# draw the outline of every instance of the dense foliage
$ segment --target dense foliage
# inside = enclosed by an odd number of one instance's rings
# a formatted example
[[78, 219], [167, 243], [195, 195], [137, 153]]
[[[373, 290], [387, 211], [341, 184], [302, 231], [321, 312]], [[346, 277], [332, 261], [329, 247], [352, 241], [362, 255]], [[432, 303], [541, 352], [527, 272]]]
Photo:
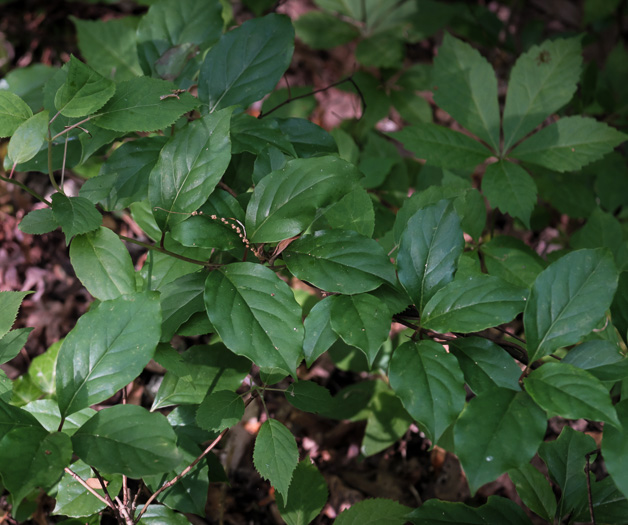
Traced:
[[[367, 457], [392, 446], [415, 424], [429, 442], [458, 456], [472, 493], [507, 472], [526, 508], [545, 520], [624, 523], [628, 512], [628, 400], [628, 316], [627, 165], [619, 147], [628, 136], [617, 129], [626, 123], [626, 50], [619, 44], [602, 72], [588, 68], [587, 85], [581, 87], [583, 34], [527, 42], [520, 54], [510, 39], [500, 41], [503, 52], [517, 55], [502, 88], [492, 64], [474, 45], [498, 45], [501, 26], [489, 11], [429, 0], [317, 1], [319, 8], [294, 21], [250, 1], [260, 15], [233, 28], [228, 3], [215, 0], [160, 0], [139, 19], [74, 20], [82, 59], [73, 56], [62, 68], [28, 68], [8, 73], [0, 91], [0, 136], [10, 137], [2, 180], [31, 193], [44, 204], [26, 213], [19, 227], [27, 235], [63, 230], [75, 273], [95, 301], [66, 337], [36, 360], [26, 375], [14, 380], [0, 373], [0, 475], [17, 520], [27, 519], [40, 489], [57, 499], [54, 514], [69, 517], [64, 523], [99, 523], [105, 507], [121, 523], [187, 523], [183, 513], [203, 515], [208, 483], [227, 479], [213, 451], [227, 431], [243, 419], [246, 405], [278, 389], [295, 409], [337, 420], [367, 420], [360, 453]], [[365, 113], [330, 133], [307, 119], [276, 111], [267, 99], [258, 119], [244, 110], [273, 91], [291, 63], [296, 35], [312, 48], [328, 48], [357, 40], [356, 58], [364, 67], [342, 85], [359, 93]], [[252, 461], [259, 474], [274, 487], [279, 513], [288, 524], [308, 524], [324, 509], [328, 488], [318, 468], [300, 452], [291, 430], [268, 410], [256, 438]], [[495, 495], [479, 507], [433, 499], [414, 509], [385, 498], [362, 501], [339, 515], [336, 524], [384, 520], [388, 523], [532, 523], [514, 501]], [[30, 328], [11, 329], [27, 292], [4, 291], [0, 293], [0, 358], [7, 363], [24, 347]], [[125, 402], [93, 410], [137, 378], [154, 358], [166, 371], [150, 409]], [[370, 372], [337, 393], [303, 376], [325, 352], [344, 370]], [[558, 250], [540, 254], [524, 243], [561, 214], [583, 225], [556, 242]], [[549, 418], [603, 422], [601, 443], [567, 425], [555, 441], [545, 441]], [[410, 65], [404, 50], [447, 27], [433, 64]], [[129, 214], [144, 233], [144, 240], [122, 236], [103, 225], [103, 214]], [[54, 191], [49, 199], [16, 179], [17, 172], [47, 172]], [[429, 103], [416, 93], [428, 90], [457, 124], [447, 127], [434, 123]], [[380, 132], [374, 127], [394, 107], [406, 124], [399, 132]], [[86, 177], [77, 196], [67, 193], [62, 180], [67, 169]], [[137, 507], [127, 479], [142, 480], [152, 497]], [[146, 262], [136, 271], [127, 246], [133, 244], [147, 250]], [[205, 336], [205, 343], [173, 348], [173, 337]], [[588, 470], [602, 460], [609, 476], [598, 479]], [[275, 106], [293, 95], [284, 90], [272, 95]], [[495, 222], [509, 223], [511, 235], [499, 235]], [[549, 478], [530, 462], [537, 456]]]

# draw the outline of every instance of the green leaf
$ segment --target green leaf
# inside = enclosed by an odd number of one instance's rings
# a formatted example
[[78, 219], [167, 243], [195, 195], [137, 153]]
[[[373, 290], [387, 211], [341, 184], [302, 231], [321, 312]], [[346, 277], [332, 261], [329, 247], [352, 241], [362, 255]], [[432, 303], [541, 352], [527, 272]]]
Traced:
[[34, 292], [30, 291], [18, 292], [20, 291], [0, 291], [0, 337], [4, 337], [9, 331], [15, 322], [21, 304], [24, 298]]
[[480, 249], [483, 256], [484, 263], [489, 274], [499, 277], [515, 285], [525, 287], [531, 287], [538, 274], [545, 268], [546, 264], [544, 260], [526, 244], [516, 238], [504, 235], [494, 237], [488, 242], [482, 245]]
[[301, 320], [301, 309], [295, 299], [290, 287], [271, 270], [258, 264], [245, 262], [228, 264], [210, 273], [206, 281], [204, 299], [209, 318], [226, 346], [237, 354], [246, 356], [260, 367], [274, 367], [295, 375], [297, 365], [300, 360], [303, 336], [303, 326]]
[[[179, 49], [184, 52], [184, 60], [199, 47], [203, 49], [212, 43], [218, 40], [222, 32], [223, 22], [221, 15], [223, 5], [217, 0], [195, 0], [183, 2], [164, 1], [152, 4], [147, 12], [140, 20], [137, 31], [137, 52], [142, 68], [146, 74], [157, 73], [160, 69], [160, 64], [171, 54]], [[182, 70], [185, 64], [184, 62], [175, 69]], [[169, 80], [173, 80], [178, 75], [173, 75]]]
[[[526, 393], [500, 388], [495, 388], [483, 392], [471, 400], [456, 422], [454, 429], [455, 452], [461, 462], [473, 494], [484, 484], [495, 479], [504, 472], [529, 462], [543, 440], [547, 424], [545, 414]], [[511, 445], [517, 443], [516, 448]]]
[[28, 234], [41, 234], [48, 233], [57, 229], [59, 225], [55, 218], [51, 208], [44, 208], [40, 209], [35, 209], [24, 216], [19, 225], [20, 232], [21, 231]]
[[483, 162], [492, 152], [475, 140], [457, 131], [430, 123], [423, 123], [409, 126], [400, 131], [388, 134], [393, 138], [401, 142], [405, 147], [419, 158], [424, 159], [431, 165], [449, 169], [466, 169], [474, 167]]
[[33, 158], [39, 151], [45, 142], [48, 126], [48, 111], [42, 111], [30, 117], [19, 125], [12, 135], [7, 152], [11, 164], [21, 164]]
[[355, 57], [358, 62], [365, 67], [382, 68], [400, 69], [403, 63], [405, 52], [404, 42], [400, 37], [398, 31], [394, 30], [376, 33], [360, 40], [355, 50]]
[[300, 380], [292, 384], [285, 392], [285, 397], [288, 402], [300, 410], [312, 413], [317, 413], [324, 414], [333, 409], [333, 399], [328, 389], [311, 381]]
[[[0, 364], [4, 364], [14, 358], [21, 350], [24, 346], [30, 333], [34, 328], [21, 328], [10, 331], [0, 338]], [[18, 292], [0, 292], [0, 294], [7, 293], [20, 293]]]
[[91, 120], [98, 126], [110, 130], [122, 132], [159, 130], [167, 127], [174, 123], [181, 115], [196, 108], [199, 102], [193, 96], [186, 92], [174, 97], [161, 98], [171, 93], [174, 88], [173, 84], [162, 80], [146, 77], [137, 77], [118, 84], [115, 94], [99, 112], [97, 117]]
[[220, 180], [228, 165], [231, 157], [231, 146], [229, 136], [229, 127], [232, 109], [227, 109], [204, 117], [189, 124], [173, 136], [162, 149], [158, 160], [150, 175], [148, 191], [149, 199], [157, 223], [163, 232], [187, 218], [186, 214], [195, 211], [206, 202]]
[[321, 11], [309, 11], [301, 16], [293, 22], [297, 37], [312, 49], [327, 49], [346, 44], [357, 37], [359, 35], [359, 31], [355, 26], [332, 15]]
[[33, 114], [29, 106], [18, 95], [3, 89], [0, 92], [0, 137], [10, 137], [18, 128], [22, 124], [28, 120]]
[[176, 444], [176, 435], [165, 417], [159, 413], [151, 413], [137, 405], [126, 404], [109, 407], [98, 412], [71, 436], [75, 454], [86, 463], [104, 472], [112, 474], [122, 474], [135, 479], [154, 474], [159, 474], [174, 468], [181, 462], [181, 456]]
[[511, 152], [512, 157], [559, 172], [576, 171], [584, 166], [601, 158], [612, 151], [615, 147], [628, 140], [628, 135], [620, 132], [604, 123], [591, 118], [576, 116], [563, 118], [548, 126], [524, 141]]
[[88, 66], [84, 64], [72, 55], [67, 66], [67, 76], [65, 82], [56, 93], [54, 104], [57, 110], [66, 117], [82, 117], [93, 113], [102, 107], [113, 95], [116, 89], [115, 83], [109, 79], [105, 78]]
[[506, 151], [548, 117], [570, 101], [577, 88], [582, 62], [580, 36], [569, 39], [558, 39], [544, 42], [540, 45], [531, 47], [529, 51], [520, 56], [511, 72], [508, 90], [503, 117], [504, 145], [502, 151]]
[[324, 217], [332, 229], [336, 229], [353, 230], [366, 237], [371, 237], [374, 230], [375, 218], [372, 201], [369, 195], [365, 189], [361, 187], [357, 187], [335, 203], [331, 205], [325, 210]]
[[442, 333], [449, 332], [473, 332], [496, 326], [510, 321], [523, 310], [528, 293], [526, 289], [515, 286], [499, 278], [482, 274], [477, 274], [464, 279], [454, 281], [439, 290], [428, 302], [423, 310], [422, 326]]
[[603, 318], [612, 301], [617, 285], [617, 271], [611, 255], [605, 248], [592, 250], [579, 250], [566, 255], [546, 268], [536, 279], [527, 302], [524, 314], [524, 324], [530, 363], [546, 355], [561, 347], [574, 344], [594, 329]]
[[[188, 525], [189, 521], [184, 515], [177, 513], [170, 509], [162, 505], [150, 505], [147, 510], [142, 516], [139, 522], [142, 525], [162, 525], [166, 524], [171, 525]], [[138, 512], [144, 509], [142, 504], [138, 508]]]
[[605, 460], [605, 464], [608, 471], [618, 489], [626, 496], [628, 493], [628, 439], [626, 432], [628, 428], [628, 400], [623, 400], [615, 406], [619, 420], [619, 425], [605, 425], [603, 434], [602, 445], [602, 453]]
[[288, 525], [306, 525], [312, 522], [319, 514], [327, 502], [328, 496], [328, 489], [325, 479], [308, 457], [307, 458], [297, 464], [285, 501], [281, 493], [277, 494], [277, 504], [281, 516]]
[[468, 44], [445, 33], [442, 44], [434, 61], [432, 80], [434, 84], [434, 101], [464, 127], [486, 142], [495, 151], [499, 151], [500, 125], [500, 115], [497, 94], [497, 79], [490, 63], [476, 50]]
[[357, 294], [373, 290], [385, 282], [396, 284], [394, 268], [381, 246], [375, 241], [350, 230], [322, 230], [302, 237], [290, 245], [283, 254], [283, 258], [291, 272], [300, 279], [311, 283], [322, 290], [347, 294]]
[[199, 99], [209, 106], [210, 112], [233, 105], [247, 106], [260, 99], [274, 88], [290, 64], [294, 48], [294, 30], [289, 18], [282, 15], [271, 14], [264, 17], [245, 22], [239, 27], [223, 35], [218, 43], [211, 48], [206, 57], [201, 68], [198, 84]]
[[273, 146], [282, 152], [293, 157], [297, 156], [295, 149], [286, 136], [282, 133], [276, 120], [270, 119], [261, 120], [245, 113], [241, 113], [233, 118], [232, 125], [230, 131], [232, 138], [232, 147], [233, 153], [249, 152], [257, 155], [270, 146]]
[[196, 419], [199, 427], [208, 430], [213, 430], [219, 432], [236, 424], [241, 420], [244, 414], [245, 407], [241, 396], [232, 391], [225, 390], [221, 390], [210, 393], [203, 401], [198, 408]]
[[298, 463], [298, 451], [295, 439], [291, 432], [281, 423], [274, 419], [268, 419], [260, 428], [255, 443], [253, 458], [255, 468], [263, 478], [268, 480], [278, 493], [282, 494], [284, 506], [291, 502], [288, 497], [288, 490], [291, 484], [293, 473]]
[[341, 295], [334, 297], [331, 308], [330, 317], [332, 329], [349, 345], [359, 348], [364, 352], [368, 359], [369, 365], [373, 364], [381, 346], [386, 340], [389, 334], [392, 315], [385, 303], [379, 299], [369, 294], [358, 294], [356, 295]]
[[399, 280], [414, 302], [420, 312], [423, 312], [425, 305], [437, 291], [452, 281], [457, 265], [457, 261], [464, 247], [464, 239], [458, 216], [451, 201], [441, 200], [436, 204], [420, 209], [409, 220], [406, 228], [401, 236], [399, 252], [397, 258], [398, 274]]
[[[63, 477], [59, 483], [56, 498], [56, 504], [52, 514], [74, 517], [86, 517], [101, 511], [107, 506], [88, 491], [68, 473], [64, 473]], [[90, 466], [86, 464], [83, 461], [79, 460], [70, 465], [70, 469], [84, 480], [91, 478], [97, 479]], [[114, 495], [118, 494], [122, 487], [122, 477], [118, 475], [106, 475], [102, 477], [107, 483], [107, 490], [109, 494]], [[94, 488], [97, 493], [104, 497], [104, 490]]]
[[518, 382], [522, 372], [513, 358], [501, 347], [487, 339], [474, 336], [470, 337], [458, 338], [454, 341], [449, 342], [449, 350], [457, 358], [467, 384], [477, 394], [496, 387], [504, 388], [516, 391], [521, 391]]
[[68, 197], [61, 193], [55, 193], [51, 196], [53, 217], [61, 227], [66, 237], [66, 243], [69, 243], [72, 237], [98, 229], [101, 225], [102, 221], [102, 216], [91, 202], [83, 197]]
[[422, 341], [418, 343], [406, 342], [396, 348], [390, 363], [389, 374], [390, 385], [402, 402], [409, 414], [418, 422], [421, 429], [432, 443], [436, 443], [445, 431], [456, 419], [464, 406], [466, 395], [464, 388], [464, 379], [463, 374], [454, 356], [444, 350], [441, 345], [432, 341]]
[[[278, 118], [298, 118], [307, 119], [318, 105], [315, 98], [311, 96], [302, 98], [295, 98], [305, 95], [309, 95], [313, 92], [314, 88], [310, 86], [296, 86], [296, 87], [276, 89], [267, 97], [263, 100], [261, 113], [265, 115], [272, 110], [273, 117]], [[290, 98], [291, 102], [282, 105]]]
[[[37, 399], [26, 404], [22, 408], [32, 414], [47, 431], [54, 432], [59, 428], [62, 419], [56, 401], [52, 399]], [[86, 408], [69, 416], [64, 422], [62, 432], [70, 436], [74, 434], [78, 428], [94, 415], [96, 411], [90, 408]], [[30, 369], [28, 373], [32, 375]]]
[[537, 189], [533, 179], [525, 170], [518, 165], [511, 162], [500, 160], [499, 162], [491, 164], [487, 167], [482, 180], [482, 192], [489, 201], [492, 207], [500, 209], [503, 213], [507, 213], [513, 217], [520, 219], [529, 229], [531, 213], [537, 201]]
[[256, 187], [247, 208], [246, 227], [249, 239], [253, 242], [275, 242], [290, 238], [303, 232], [314, 220], [317, 209], [322, 208], [336, 201], [350, 191], [357, 180], [357, 170], [354, 166], [336, 157], [326, 156], [307, 159], [296, 159], [288, 162], [281, 170], [275, 171], [264, 177]]
[[76, 27], [79, 47], [81, 54], [90, 66], [106, 78], [114, 78], [119, 81], [125, 80], [139, 76], [142, 72], [137, 59], [136, 42], [135, 20], [129, 17], [110, 20], [105, 22], [80, 20], [70, 15], [70, 18]]
[[[412, 423], [412, 417], [407, 413], [398, 397], [381, 381], [377, 381], [376, 392], [368, 403], [366, 414], [366, 427], [360, 451], [365, 456], [370, 456], [378, 453], [388, 448], [395, 443], [405, 434]], [[355, 414], [353, 419], [361, 419], [365, 416], [359, 417]], [[344, 397], [335, 397], [339, 400]], [[338, 417], [339, 413], [334, 415]]]
[[72, 264], [77, 276], [81, 282], [94, 297], [103, 301], [116, 298], [122, 295], [135, 293], [135, 273], [132, 261], [128, 251], [118, 236], [109, 229], [101, 226], [98, 230], [77, 236], [73, 241], [70, 248], [70, 256]]
[[554, 363], [548, 362], [530, 373], [528, 377], [524, 379], [526, 390], [535, 402], [548, 413], [548, 417], [559, 416], [569, 419], [588, 419], [598, 421], [604, 421], [616, 425], [620, 424], [607, 389], [597, 378], [585, 371], [565, 363]]
[[59, 353], [56, 366], [57, 375], [56, 380], [58, 402], [61, 412], [64, 417], [83, 408], [106, 399], [137, 377], [152, 357], [159, 339], [161, 320], [158, 294], [150, 292], [128, 295], [102, 302], [81, 317], [74, 328], [66, 337]]
[[377, 498], [364, 500], [353, 505], [348, 509], [340, 513], [335, 521], [335, 525], [368, 525], [372, 524], [391, 525], [404, 525], [406, 522], [406, 516], [411, 509], [410, 508], [390, 499]]
[[312, 365], [316, 359], [322, 355], [336, 341], [338, 337], [331, 327], [331, 314], [332, 298], [328, 296], [314, 306], [305, 319], [304, 324], [305, 335], [303, 345], [304, 356], [308, 367]]
[[[560, 488], [562, 492], [557, 515], [558, 519], [570, 512], [575, 508], [580, 507], [587, 497], [587, 484], [584, 470], [586, 462], [585, 455], [596, 450], [596, 444], [592, 437], [574, 430], [570, 426], [565, 426], [556, 440], [542, 443], [539, 448], [539, 455], [547, 465], [550, 477]], [[615, 427], [608, 425], [605, 429], [605, 435], [607, 430]]]
[[553, 521], [556, 512], [557, 502], [551, 486], [544, 475], [532, 465], [528, 463], [523, 465], [516, 469], [510, 470], [508, 474], [516, 489], [519, 496], [528, 508], [549, 522]]
[[608, 341], [600, 340], [592, 340], [581, 344], [571, 349], [568, 353], [561, 361], [561, 363], [575, 366], [588, 372], [602, 381], [617, 381], [625, 379], [628, 375], [628, 359], [620, 350], [619, 346]]
[[163, 322], [162, 321], [161, 336], [161, 342], [170, 341], [181, 325], [191, 318], [194, 313], [199, 312], [205, 313], [203, 297], [206, 273], [202, 272], [197, 272], [184, 275], [165, 285], [160, 289], [160, 298]]
[[584, 226], [573, 234], [570, 240], [570, 245], [575, 249], [590, 248], [607, 247], [615, 254], [620, 249], [622, 242], [622, 224], [612, 214], [607, 213], [596, 207], [591, 214]]

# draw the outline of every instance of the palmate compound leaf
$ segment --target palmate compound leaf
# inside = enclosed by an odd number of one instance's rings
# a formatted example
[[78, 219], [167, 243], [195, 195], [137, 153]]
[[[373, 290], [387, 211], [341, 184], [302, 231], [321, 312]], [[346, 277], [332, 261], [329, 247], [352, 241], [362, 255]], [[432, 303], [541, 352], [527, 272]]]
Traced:
[[261, 426], [255, 442], [253, 461], [256, 469], [262, 477], [270, 482], [277, 492], [281, 494], [284, 505], [290, 504], [288, 491], [291, 484], [293, 473], [298, 463], [298, 450], [295, 438], [289, 430], [281, 423], [274, 419], [269, 419]]
[[56, 365], [56, 378], [57, 400], [63, 417], [108, 398], [138, 376], [153, 356], [160, 335], [161, 313], [158, 294], [153, 292], [126, 295], [98, 304], [80, 318], [75, 327], [66, 337], [60, 350]]
[[291, 272], [300, 279], [308, 282], [325, 291], [346, 294], [357, 294], [373, 290], [386, 282], [394, 285], [396, 281], [394, 268], [380, 244], [355, 232], [347, 230], [322, 230], [310, 235], [305, 235], [291, 244], [282, 255]]
[[421, 429], [432, 443], [436, 443], [443, 433], [456, 419], [464, 406], [466, 395], [464, 388], [464, 377], [455, 357], [449, 353], [439, 344], [432, 341], [422, 341], [418, 343], [406, 342], [396, 349], [390, 362], [389, 375], [390, 385], [402, 402], [409, 414], [418, 422]]
[[435, 86], [434, 101], [464, 127], [489, 144], [496, 153], [499, 149], [500, 117], [497, 93], [497, 79], [490, 63], [476, 50], [468, 44], [446, 33], [434, 62], [432, 81]]
[[499, 278], [482, 274], [476, 274], [463, 279], [453, 281], [442, 288], [430, 299], [424, 309], [422, 320], [422, 326], [442, 333], [449, 332], [473, 332], [496, 326], [510, 321], [523, 310], [528, 293], [527, 289], [518, 287]]
[[559, 109], [570, 101], [576, 89], [580, 74], [582, 60], [580, 36], [568, 39], [548, 40], [537, 46], [531, 47], [529, 51], [520, 56], [511, 72], [503, 117], [504, 144], [503, 149], [504, 153], [552, 113]]
[[206, 116], [189, 124], [175, 134], [166, 144], [160, 152], [159, 159], [150, 174], [148, 190], [149, 199], [156, 222], [163, 232], [167, 231], [174, 225], [188, 218], [187, 214], [196, 210], [207, 201], [228, 166], [231, 156], [231, 144], [229, 136], [229, 128], [232, 110], [229, 108]]
[[397, 262], [399, 280], [421, 313], [429, 299], [441, 288], [452, 281], [459, 257], [464, 247], [464, 238], [459, 218], [451, 201], [442, 199], [436, 204], [420, 209], [409, 220], [401, 238]]
[[302, 356], [303, 326], [301, 319], [301, 308], [295, 299], [290, 287], [271, 270], [258, 264], [244, 262], [228, 264], [210, 273], [206, 280], [204, 297], [206, 309], [210, 320], [226, 346], [235, 353], [249, 358], [260, 367], [277, 368], [293, 375], [296, 375], [296, 367]]
[[390, 499], [378, 498], [364, 500], [355, 504], [348, 509], [342, 512], [335, 520], [334, 525], [403, 525], [407, 522], [406, 517], [410, 510], [410, 508]]
[[524, 324], [530, 363], [548, 354], [561, 347], [577, 343], [581, 338], [591, 332], [603, 318], [612, 301], [617, 285], [618, 275], [612, 256], [608, 250], [601, 248], [580, 250], [569, 253], [552, 264], [539, 274], [533, 285], [524, 314]]
[[[529, 462], [543, 440], [547, 424], [546, 417], [542, 409], [536, 405], [527, 393], [500, 388], [494, 388], [483, 392], [471, 400], [462, 412], [454, 427], [454, 440], [455, 452], [461, 462], [473, 494], [484, 484], [495, 479], [504, 472]], [[517, 443], [516, 448], [511, 445]]]
[[262, 98], [274, 88], [290, 64], [294, 48], [294, 31], [290, 19], [283, 15], [271, 14], [264, 17], [247, 21], [237, 28], [223, 35], [218, 43], [207, 53], [200, 72], [198, 84], [199, 99], [208, 106], [210, 112], [233, 105], [246, 106]]
[[615, 425], [620, 425], [607, 388], [599, 380], [589, 373], [566, 363], [555, 363], [549, 362], [534, 370], [524, 379], [525, 389], [538, 405], [545, 409], [549, 417], [558, 416], [568, 419], [588, 419], [596, 421], [603, 421]]
[[248, 238], [253, 242], [277, 242], [300, 234], [313, 222], [317, 209], [322, 208], [336, 201], [353, 189], [358, 179], [357, 167], [332, 155], [314, 158], [290, 160], [282, 169], [270, 173], [257, 184], [247, 208], [246, 219], [246, 227]]
[[306, 525], [313, 521], [323, 508], [328, 498], [328, 490], [325, 478], [307, 456], [303, 461], [298, 463], [293, 475], [288, 492], [288, 496], [284, 499], [280, 492], [277, 496], [277, 503], [280, 514], [288, 525]]
[[112, 406], [99, 411], [76, 431], [71, 438], [75, 454], [86, 463], [104, 472], [112, 474], [122, 474], [135, 479], [154, 474], [159, 474], [174, 468], [181, 462], [181, 456], [176, 444], [177, 437], [167, 419], [161, 413], [153, 413], [137, 405], [126, 404]]
[[524, 141], [511, 152], [511, 156], [528, 163], [544, 167], [559, 172], [576, 171], [610, 153], [615, 147], [628, 140], [628, 135], [592, 118], [577, 116], [563, 118], [548, 126]]

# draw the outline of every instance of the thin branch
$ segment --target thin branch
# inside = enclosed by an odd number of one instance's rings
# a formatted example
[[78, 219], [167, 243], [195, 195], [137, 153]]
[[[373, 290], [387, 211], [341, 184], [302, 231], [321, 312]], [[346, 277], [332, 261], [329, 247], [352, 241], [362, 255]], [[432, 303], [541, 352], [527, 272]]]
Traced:
[[173, 257], [181, 260], [202, 266], [206, 268], [213, 269], [217, 269], [223, 265], [218, 264], [214, 264], [186, 257], [170, 251], [164, 248], [158, 247], [160, 246], [153, 245], [134, 239], [122, 235], [118, 235], [120, 239], [130, 243], [138, 245], [153, 251], [156, 251]]
[[56, 134], [56, 135], [49, 139], [51, 144], [55, 139], [56, 139], [64, 134], [65, 134], [72, 130], [81, 126], [81, 125], [95, 117], [96, 117], [101, 115], [92, 115], [88, 117], [70, 126], [69, 126], [62, 131]]
[[114, 509], [115, 511], [115, 507], [112, 507], [106, 499], [99, 494], [93, 489], [79, 476], [70, 469], [71, 468], [65, 467], [64, 471], [69, 474], [79, 483], [93, 495], [106, 505]]
[[218, 186], [232, 195], [232, 196], [237, 198], [237, 193], [226, 184], [222, 181], [219, 181]]
[[499, 326], [498, 325], [495, 329], [515, 339], [524, 344], [527, 342], [522, 338], [518, 336]]
[[590, 472], [590, 455], [593, 453], [588, 453], [584, 456], [586, 457], [586, 462], [585, 471], [587, 483], [587, 493], [589, 510], [592, 524], [596, 525], [596, 520], [594, 514], [594, 509], [593, 504], [591, 483], [589, 474]]
[[17, 185], [23, 190], [30, 194], [35, 198], [40, 201], [44, 203], [49, 207], [53, 204], [44, 197], [33, 190], [32, 190], [27, 186], [21, 182], [15, 179], [8, 178], [0, 174], [0, 179], [6, 182]]

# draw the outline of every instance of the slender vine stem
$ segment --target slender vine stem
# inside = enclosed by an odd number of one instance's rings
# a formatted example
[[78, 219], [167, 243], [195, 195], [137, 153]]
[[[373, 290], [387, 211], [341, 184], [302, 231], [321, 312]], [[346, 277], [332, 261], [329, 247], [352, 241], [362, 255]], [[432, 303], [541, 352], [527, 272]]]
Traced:
[[20, 188], [28, 193], [38, 200], [44, 203], [48, 206], [52, 206], [52, 203], [44, 197], [27, 186], [21, 182], [15, 179], [11, 179], [4, 176], [0, 174], [0, 180], [19, 186]]
[[134, 239], [118, 234], [119, 238], [124, 241], [141, 246], [150, 250], [159, 252], [173, 257], [181, 260], [187, 262], [199, 265], [209, 269], [216, 269], [222, 266], [221, 264], [215, 264], [195, 259], [189, 258], [168, 250], [155, 245], [153, 245]]

